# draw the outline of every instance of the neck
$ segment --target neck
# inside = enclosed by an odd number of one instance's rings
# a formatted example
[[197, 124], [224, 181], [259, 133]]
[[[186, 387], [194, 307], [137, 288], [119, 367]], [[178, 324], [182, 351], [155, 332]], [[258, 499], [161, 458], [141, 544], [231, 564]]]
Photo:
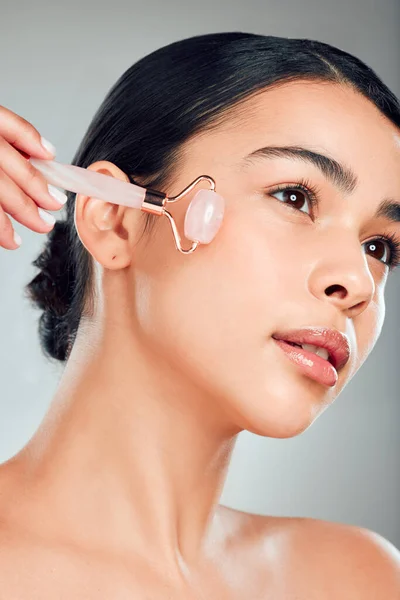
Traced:
[[75, 542], [97, 549], [118, 553], [135, 552], [154, 561], [177, 565], [183, 561], [186, 565], [194, 564], [200, 559], [215, 535], [218, 504], [238, 431], [227, 428], [228, 419], [220, 411], [218, 400], [197, 389], [172, 367], [140, 343], [127, 338], [123, 328], [114, 327], [112, 332], [100, 332], [99, 324], [87, 325], [83, 323], [53, 401], [39, 429], [21, 453], [25, 467], [25, 489], [29, 490], [30, 498], [40, 515], [35, 514], [35, 522], [46, 523], [50, 535], [57, 534], [71, 536]]

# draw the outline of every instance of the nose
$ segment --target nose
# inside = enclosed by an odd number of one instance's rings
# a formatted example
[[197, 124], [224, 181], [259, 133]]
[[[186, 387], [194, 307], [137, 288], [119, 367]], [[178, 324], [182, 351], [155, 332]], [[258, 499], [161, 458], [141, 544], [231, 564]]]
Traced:
[[347, 312], [347, 316], [353, 318], [364, 311], [368, 306], [374, 296], [375, 290], [375, 282], [368, 265], [365, 252], [358, 240], [350, 239], [342, 232], [333, 238], [326, 236], [322, 244], [322, 252], [319, 252], [320, 259], [314, 265], [314, 269], [310, 275], [309, 282], [310, 291], [321, 300], [330, 302], [339, 309]]

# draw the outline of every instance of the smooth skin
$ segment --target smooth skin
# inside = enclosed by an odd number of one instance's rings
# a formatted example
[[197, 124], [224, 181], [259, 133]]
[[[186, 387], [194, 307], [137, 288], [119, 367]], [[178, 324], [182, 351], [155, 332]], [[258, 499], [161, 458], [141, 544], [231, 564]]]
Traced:
[[[1, 575], [0, 600], [100, 599], [126, 600], [133, 598], [302, 600], [399, 599], [400, 590], [400, 554], [393, 544], [368, 529], [314, 519], [271, 517], [243, 513], [218, 504], [238, 432], [245, 429], [267, 437], [290, 438], [306, 430], [334, 400], [367, 358], [379, 336], [385, 316], [384, 289], [390, 270], [365, 243], [388, 231], [400, 237], [400, 225], [372, 215], [384, 197], [400, 198], [400, 132], [366, 99], [347, 86], [301, 81], [266, 90], [245, 100], [217, 130], [193, 138], [185, 145], [182, 160], [165, 193], [175, 195], [201, 174], [211, 174], [227, 204], [223, 226], [213, 242], [186, 256], [176, 251], [168, 219], [160, 218], [150, 239], [142, 238], [143, 213], [79, 194], [76, 203], [76, 227], [81, 240], [95, 261], [97, 301], [87, 308], [75, 345], [45, 419], [26, 447], [0, 467]], [[14, 148], [39, 157], [39, 132], [16, 115], [1, 108], [1, 207], [18, 221], [38, 232], [46, 232], [35, 213], [38, 205], [55, 210], [45, 193], [46, 182]], [[351, 339], [351, 357], [334, 387], [325, 387], [300, 373], [271, 338], [278, 329], [311, 326], [336, 327]], [[265, 145], [305, 146], [334, 158], [356, 174], [359, 183], [350, 195], [339, 190], [312, 164], [285, 158], [258, 159], [251, 164], [240, 163], [245, 155]], [[283, 192], [271, 193], [275, 186], [294, 183], [303, 177], [320, 188], [321, 202], [314, 214], [305, 193], [302, 210], [291, 207]], [[128, 182], [126, 174], [108, 161], [98, 161], [88, 168]], [[191, 197], [170, 207], [180, 231]], [[2, 213], [1, 245], [13, 250], [11, 225]]]

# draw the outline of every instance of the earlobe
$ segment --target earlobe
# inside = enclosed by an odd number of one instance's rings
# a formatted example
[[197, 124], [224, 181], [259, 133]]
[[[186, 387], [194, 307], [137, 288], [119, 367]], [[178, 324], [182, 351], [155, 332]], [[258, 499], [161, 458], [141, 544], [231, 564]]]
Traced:
[[[75, 226], [79, 237], [82, 243], [91, 255], [106, 268], [117, 269], [126, 267], [130, 264], [132, 257], [131, 250], [132, 246], [131, 239], [135, 229], [127, 225], [128, 215], [133, 210], [126, 207], [117, 205], [97, 198], [77, 194], [75, 204]], [[129, 182], [129, 178], [117, 167], [107, 161], [100, 161], [92, 164], [88, 168]]]

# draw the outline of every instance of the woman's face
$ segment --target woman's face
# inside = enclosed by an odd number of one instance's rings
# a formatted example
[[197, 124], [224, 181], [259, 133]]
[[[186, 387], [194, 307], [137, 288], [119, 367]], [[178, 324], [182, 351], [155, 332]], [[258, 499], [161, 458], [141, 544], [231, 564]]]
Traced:
[[[247, 100], [219, 129], [193, 138], [185, 145], [182, 165], [172, 187], [164, 191], [171, 196], [177, 194], [200, 175], [210, 175], [216, 182], [216, 191], [226, 199], [225, 216], [220, 230], [210, 245], [202, 245], [190, 256], [176, 251], [168, 219], [160, 218], [150, 240], [137, 248], [132, 269], [135, 293], [133, 305], [145, 343], [175, 367], [182, 376], [208, 395], [210, 411], [222, 408], [228, 424], [266, 436], [289, 437], [302, 432], [330, 405], [368, 356], [380, 334], [385, 313], [384, 290], [389, 273], [390, 245], [375, 237], [392, 232], [400, 240], [400, 224], [373, 215], [384, 198], [400, 199], [400, 132], [369, 101], [349, 88], [331, 84], [296, 82], [263, 92]], [[292, 363], [271, 336], [279, 330], [312, 326], [332, 327], [349, 336], [352, 355], [333, 386], [324, 385], [306, 376]], [[278, 156], [244, 161], [245, 156], [264, 146], [302, 147], [331, 157], [353, 172], [358, 181], [351, 193], [339, 187], [339, 177], [332, 181], [315, 165], [304, 159]], [[313, 208], [306, 191], [273, 192], [277, 186], [294, 184], [304, 179], [319, 190], [319, 205]], [[201, 184], [185, 199], [169, 206], [182, 235], [185, 210]], [[184, 238], [186, 249], [192, 244]], [[365, 243], [376, 240], [377, 246]]]

